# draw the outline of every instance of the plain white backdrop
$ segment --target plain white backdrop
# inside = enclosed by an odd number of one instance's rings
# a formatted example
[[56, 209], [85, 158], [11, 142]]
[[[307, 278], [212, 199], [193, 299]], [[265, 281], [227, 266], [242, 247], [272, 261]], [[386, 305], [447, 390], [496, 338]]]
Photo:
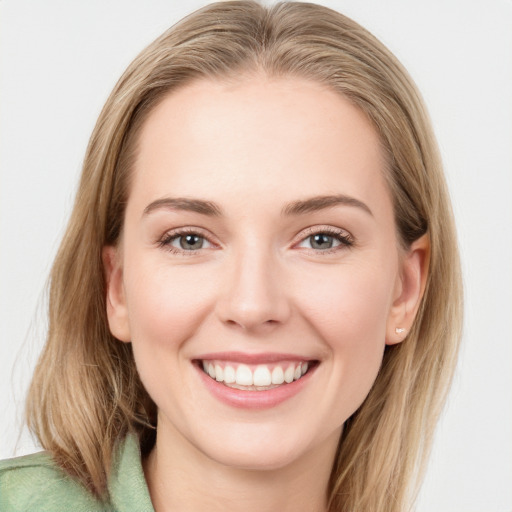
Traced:
[[[512, 0], [437, 0], [431, 1], [389, 0], [325, 0], [321, 2], [350, 16], [378, 36], [405, 64], [424, 95], [441, 148], [459, 230], [465, 282], [466, 307], [465, 330], [459, 367], [443, 418], [439, 426], [427, 476], [418, 504], [418, 512], [512, 512], [512, 85]], [[29, 436], [21, 432], [24, 394], [45, 335], [44, 285], [70, 210], [87, 141], [105, 98], [127, 65], [143, 47], [184, 15], [207, 2], [198, 0], [124, 0], [73, 2], [62, 0], [0, 0], [0, 458], [27, 453], [38, 449]]]

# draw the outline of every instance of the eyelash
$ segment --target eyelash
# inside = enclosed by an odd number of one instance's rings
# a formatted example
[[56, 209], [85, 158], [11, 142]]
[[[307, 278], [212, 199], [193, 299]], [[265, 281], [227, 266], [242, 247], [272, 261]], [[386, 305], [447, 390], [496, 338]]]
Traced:
[[[353, 246], [354, 242], [352, 236], [345, 231], [326, 226], [311, 227], [302, 232], [300, 240], [292, 244], [295, 246], [316, 235], [326, 235], [333, 238], [341, 244], [334, 248], [319, 250], [305, 248], [305, 249], [318, 255], [328, 255]], [[189, 250], [179, 249], [170, 245], [173, 241], [187, 235], [195, 235], [205, 240], [210, 244], [216, 246], [213, 242], [209, 241], [207, 237], [202, 234], [200, 229], [194, 228], [183, 228], [177, 230], [165, 233], [162, 238], [158, 241], [158, 246], [174, 254], [182, 256], [190, 256], [198, 253], [203, 248]]]
[[195, 235], [209, 242], [211, 245], [216, 245], [209, 241], [207, 237], [202, 234], [200, 229], [194, 228], [182, 228], [177, 230], [165, 233], [162, 238], [158, 242], [158, 246], [174, 254], [185, 256], [194, 255], [202, 249], [190, 250], [178, 249], [170, 244], [175, 240], [188, 235]]
[[328, 226], [322, 226], [318, 227], [311, 227], [302, 232], [300, 240], [294, 246], [316, 235], [326, 235], [333, 238], [341, 244], [338, 246], [333, 248], [320, 250], [310, 249], [305, 249], [315, 253], [315, 255], [329, 255], [345, 249], [350, 248], [354, 245], [354, 239], [348, 232]]

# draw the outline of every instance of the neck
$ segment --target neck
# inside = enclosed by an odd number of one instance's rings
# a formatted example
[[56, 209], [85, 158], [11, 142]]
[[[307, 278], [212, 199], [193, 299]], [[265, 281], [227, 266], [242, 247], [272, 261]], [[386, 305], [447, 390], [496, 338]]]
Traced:
[[214, 512], [228, 510], [250, 512], [254, 511], [263, 512], [325, 512], [327, 508], [327, 489], [337, 444], [340, 432], [336, 432], [328, 439], [287, 466], [274, 469], [254, 470], [224, 465], [210, 458], [187, 441], [176, 431], [170, 432], [166, 429], [159, 429], [155, 447], [144, 463], [144, 470], [155, 512], [189, 512], [203, 510]]

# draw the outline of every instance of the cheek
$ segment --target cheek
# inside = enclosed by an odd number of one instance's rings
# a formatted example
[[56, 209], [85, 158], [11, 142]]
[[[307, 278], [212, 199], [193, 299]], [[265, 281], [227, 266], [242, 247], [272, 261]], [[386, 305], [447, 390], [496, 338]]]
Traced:
[[[188, 343], [203, 323], [213, 301], [213, 283], [186, 266], [172, 268], [168, 265], [156, 264], [150, 259], [145, 261], [142, 259], [131, 265], [128, 261], [125, 267], [125, 285], [133, 351], [138, 373], [145, 388], [159, 408], [168, 411], [177, 411], [178, 423], [186, 420], [187, 411], [183, 409], [184, 403], [188, 409], [194, 409], [193, 390], [189, 388], [190, 379], [186, 378], [193, 370], [185, 354]], [[188, 401], [179, 398], [189, 397]]]
[[301, 283], [302, 290], [297, 292], [297, 296], [300, 301], [300, 308], [315, 326], [321, 331], [325, 333], [325, 337], [333, 341], [344, 339], [348, 343], [366, 339], [378, 341], [384, 343], [386, 322], [391, 308], [394, 278], [394, 274], [390, 268], [385, 269], [352, 266], [327, 272], [323, 275], [317, 275], [307, 283]]
[[177, 268], [173, 268], [166, 265], [152, 265], [150, 261], [138, 265], [134, 272], [130, 272], [130, 267], [125, 268], [125, 280], [130, 328], [133, 342], [155, 343], [167, 345], [177, 343], [192, 333], [201, 321], [212, 300], [214, 289], [210, 280], [205, 279], [202, 275], [185, 266]]
[[331, 388], [340, 398], [335, 401], [342, 412], [343, 421], [357, 409], [369, 392], [380, 368], [385, 347], [386, 325], [392, 301], [392, 285], [394, 281], [392, 272], [371, 271], [367, 268], [352, 268], [346, 272], [332, 273], [324, 278], [316, 279], [300, 294], [303, 298], [300, 307], [309, 323], [320, 336], [330, 354], [331, 374]]
[[190, 365], [183, 352], [187, 345], [186, 341], [193, 337], [202, 324], [212, 302], [213, 288], [209, 281], [185, 266], [176, 269], [161, 265], [155, 265], [150, 261], [140, 261], [132, 268], [125, 266], [125, 282], [130, 329], [135, 360], [140, 377], [148, 392], [159, 406], [170, 401], [175, 408], [173, 390], [178, 385], [184, 393], [187, 383], [178, 376], [190, 371]]

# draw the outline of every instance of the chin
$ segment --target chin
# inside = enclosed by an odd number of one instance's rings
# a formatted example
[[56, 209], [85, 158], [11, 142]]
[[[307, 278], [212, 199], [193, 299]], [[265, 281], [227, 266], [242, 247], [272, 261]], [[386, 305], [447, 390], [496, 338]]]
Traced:
[[276, 441], [273, 446], [264, 446], [238, 447], [237, 445], [231, 446], [227, 449], [223, 447], [219, 450], [211, 450], [206, 455], [217, 463], [228, 467], [251, 471], [272, 471], [282, 469], [296, 462], [300, 458], [301, 452], [290, 448], [285, 448]]
[[291, 428], [273, 426], [269, 427], [244, 425], [242, 428], [231, 427], [229, 436], [215, 436], [202, 440], [195, 446], [211, 460], [228, 467], [254, 471], [274, 471], [296, 464], [310, 452], [329, 444], [328, 452], [334, 453], [341, 432], [341, 428], [329, 434], [313, 435], [304, 430], [294, 429], [290, 432]]

